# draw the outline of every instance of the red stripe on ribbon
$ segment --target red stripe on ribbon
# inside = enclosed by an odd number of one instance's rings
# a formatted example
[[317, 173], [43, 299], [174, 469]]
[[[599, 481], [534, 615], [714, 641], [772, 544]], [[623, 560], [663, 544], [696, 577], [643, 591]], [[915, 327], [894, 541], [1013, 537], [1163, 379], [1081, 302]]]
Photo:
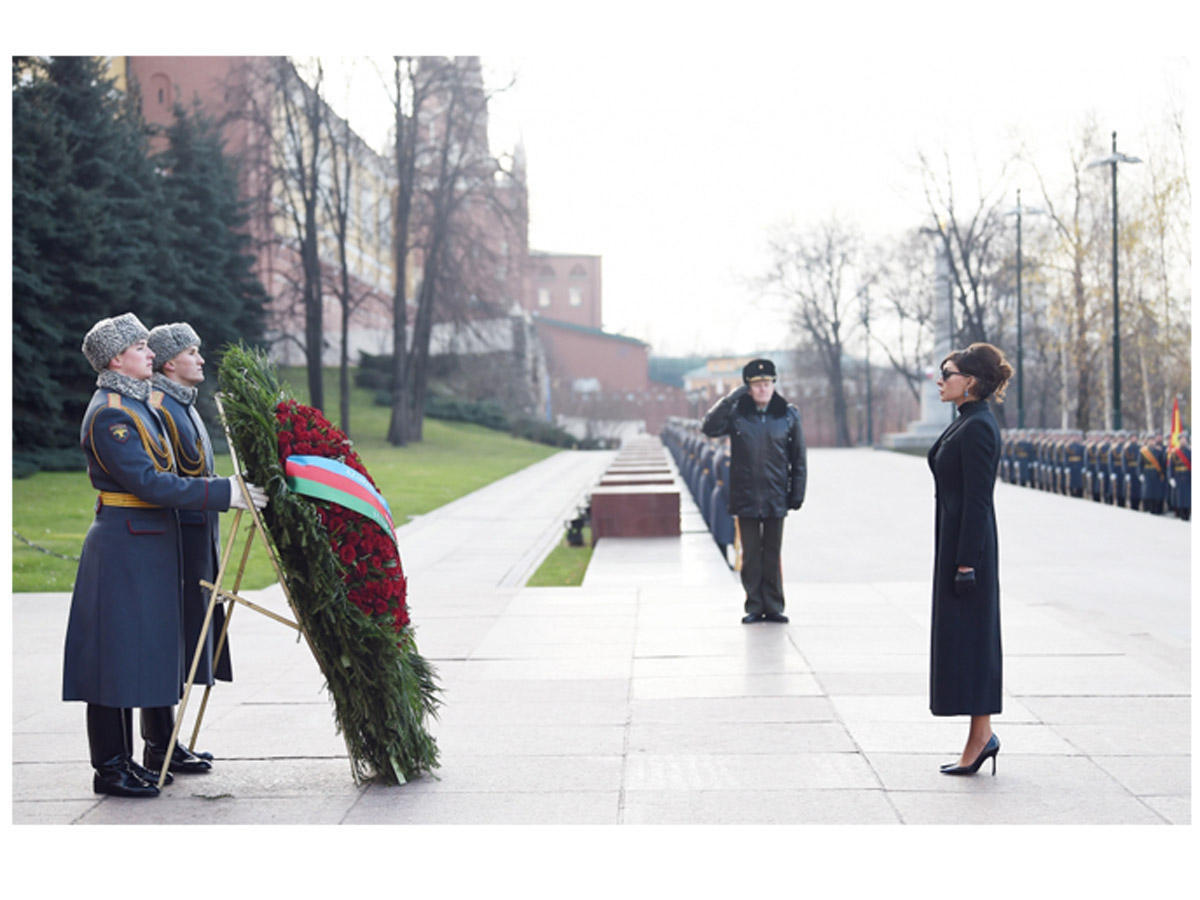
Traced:
[[300, 464], [288, 460], [285, 466], [285, 474], [295, 477], [307, 479], [354, 496], [376, 509], [394, 529], [394, 524], [391, 516], [386, 508], [379, 501], [377, 497], [357, 482], [347, 477], [340, 475], [320, 466]]

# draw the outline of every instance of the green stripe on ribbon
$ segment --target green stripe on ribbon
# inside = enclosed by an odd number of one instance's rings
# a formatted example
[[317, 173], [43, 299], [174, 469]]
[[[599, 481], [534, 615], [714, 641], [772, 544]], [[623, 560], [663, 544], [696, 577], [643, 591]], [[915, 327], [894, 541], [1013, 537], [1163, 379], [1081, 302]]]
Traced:
[[333, 503], [354, 511], [370, 519], [380, 526], [385, 533], [394, 540], [395, 535], [387, 521], [379, 510], [371, 504], [349, 493], [311, 479], [288, 476], [285, 479], [288, 486], [294, 493]]

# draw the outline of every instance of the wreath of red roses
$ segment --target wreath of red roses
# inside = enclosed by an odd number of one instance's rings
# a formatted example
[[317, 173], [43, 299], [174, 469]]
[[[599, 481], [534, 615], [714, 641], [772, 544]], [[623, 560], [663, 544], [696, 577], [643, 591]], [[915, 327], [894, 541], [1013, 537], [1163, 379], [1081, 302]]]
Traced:
[[[406, 602], [407, 584], [395, 542], [378, 524], [354, 511], [320, 500], [309, 498], [316, 508], [329, 537], [330, 547], [340, 563], [350, 599], [363, 613], [400, 634], [410, 621]], [[278, 427], [278, 450], [281, 468], [289, 455], [314, 455], [341, 462], [363, 475], [378, 489], [345, 434], [329, 422], [318, 409], [288, 399], [276, 407], [275, 416]]]

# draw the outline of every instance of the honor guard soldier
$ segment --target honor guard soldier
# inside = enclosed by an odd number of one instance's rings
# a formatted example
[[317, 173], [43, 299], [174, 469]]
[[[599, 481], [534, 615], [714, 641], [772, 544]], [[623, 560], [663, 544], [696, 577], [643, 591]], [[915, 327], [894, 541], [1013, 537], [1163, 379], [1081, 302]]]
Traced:
[[1098, 446], [1098, 469], [1101, 488], [1101, 503], [1111, 504], [1113, 500], [1112, 493], [1111, 470], [1111, 453], [1110, 448], [1114, 439], [1113, 435], [1105, 433], [1101, 436]]
[[1098, 433], [1089, 438], [1088, 446], [1089, 450], [1085, 457], [1088, 462], [1088, 489], [1092, 500], [1096, 502], [1103, 502], [1103, 482], [1100, 451], [1102, 437]]
[[1037, 440], [1038, 477], [1038, 488], [1044, 491], [1050, 491], [1052, 484], [1052, 466], [1050, 456], [1050, 436], [1045, 432], [1039, 432]]
[[[170, 438], [178, 473], [186, 478], [210, 478], [216, 476], [211, 439], [196, 406], [199, 385], [205, 380], [200, 337], [188, 323], [177, 323], [153, 327], [146, 342], [154, 353], [151, 403], [163, 418]], [[185, 672], [190, 670], [209, 605], [208, 591], [200, 586], [200, 581], [215, 582], [220, 553], [219, 515], [216, 511], [179, 510], [182, 543], [184, 656]], [[215, 679], [232, 681], [228, 638], [214, 666], [214, 647], [225, 621], [224, 605], [216, 605], [195, 675], [195, 684], [213, 685]], [[143, 764], [150, 769], [159, 768], [165, 751], [163, 735], [168, 739], [174, 723], [160, 711], [143, 709], [141, 713], [142, 736], [146, 741]], [[177, 747], [169, 771], [182, 774], [211, 768], [212, 754], [191, 749], [196, 759], [181, 758]]]
[[1109, 503], [1115, 506], [1124, 506], [1124, 432], [1115, 432], [1109, 442]]
[[1029, 431], [1025, 430], [1021, 434], [1016, 446], [1015, 453], [1018, 471], [1018, 477], [1017, 484], [1025, 486], [1032, 484], [1032, 474], [1031, 470], [1033, 459], [1034, 446]]
[[63, 700], [87, 703], [87, 730], [95, 793], [132, 797], [156, 797], [159, 773], [137, 764], [132, 758], [132, 708], [166, 710], [167, 722], [182, 693], [184, 677], [179, 509], [202, 511], [265, 505], [265, 493], [249, 484], [245, 498], [234, 480], [223, 478], [184, 478], [175, 473], [174, 457], [164, 424], [150, 404], [153, 353], [147, 344], [148, 331], [132, 313], [99, 321], [84, 338], [82, 351], [100, 377], [80, 428], [90, 481], [99, 492], [95, 518], [84, 540], [72, 596], [64, 648]]
[[1065, 434], [1060, 432], [1055, 436], [1053, 445], [1054, 483], [1054, 492], [1058, 494], [1066, 494], [1066, 443], [1067, 439]]
[[711, 514], [710, 530], [727, 563], [730, 563], [729, 549], [735, 544], [736, 533], [733, 517], [729, 511], [729, 457], [727, 448], [722, 447], [715, 462], [716, 472], [716, 479], [710, 502]]
[[1138, 476], [1140, 481], [1142, 504], [1143, 509], [1155, 515], [1162, 514], [1166, 488], [1166, 460], [1162, 437], [1158, 434], [1147, 434], [1139, 449]]
[[1168, 463], [1168, 478], [1170, 503], [1177, 516], [1185, 521], [1190, 519], [1190, 444], [1185, 433], [1177, 446], [1169, 448], [1167, 455]]
[[1007, 483], [1014, 483], [1012, 469], [1015, 440], [1015, 433], [1010, 429], [1005, 429], [1002, 433], [1001, 455], [999, 469], [1000, 478]]
[[702, 422], [702, 432], [711, 437], [730, 436], [730, 512], [736, 516], [743, 548], [741, 578], [745, 594], [743, 624], [762, 621], [786, 623], [780, 555], [784, 519], [789, 510], [800, 509], [806, 494], [806, 451], [798, 409], [775, 391], [776, 370], [772, 360], [753, 359], [743, 368], [743, 384], [713, 405]]
[[1073, 497], [1084, 497], [1084, 436], [1078, 432], [1074, 432], [1067, 441], [1067, 492]]
[[1136, 434], [1130, 432], [1122, 449], [1123, 458], [1124, 486], [1127, 507], [1134, 510], [1140, 509], [1141, 503], [1141, 484], [1138, 472], [1138, 464], [1140, 456], [1140, 443]]

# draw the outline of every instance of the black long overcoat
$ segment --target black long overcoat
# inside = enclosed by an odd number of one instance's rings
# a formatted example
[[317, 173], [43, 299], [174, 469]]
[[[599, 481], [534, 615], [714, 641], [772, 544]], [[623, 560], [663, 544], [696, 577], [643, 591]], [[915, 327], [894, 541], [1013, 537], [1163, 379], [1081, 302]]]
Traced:
[[165, 427], [148, 404], [107, 389], [97, 389], [84, 416], [80, 435], [92, 484], [99, 491], [132, 495], [149, 506], [142, 508], [99, 503], [94, 521], [85, 538], [72, 596], [64, 650], [63, 698], [112, 707], [164, 707], [179, 702], [184, 681], [180, 529], [176, 509], [227, 510], [231, 491], [226, 478], [184, 478], [175, 474]]
[[[932, 600], [930, 707], [934, 715], [987, 715], [1001, 713], [1002, 661], [999, 602], [998, 541], [993, 495], [1001, 445], [999, 428], [985, 401], [963, 403], [957, 416], [929, 450], [928, 461], [935, 480], [935, 554]], [[957, 597], [954, 584], [957, 566], [974, 566], [977, 585], [972, 593]]]
[[[200, 587], [200, 580], [214, 583], [220, 556], [219, 513], [215, 510], [179, 510], [182, 543], [184, 658], [185, 671], [190, 669], [207, 610], [210, 592]], [[193, 403], [184, 403], [167, 393], [159, 397], [180, 473], [186, 477], [212, 477], [215, 473], [213, 453], [206, 427]], [[216, 679], [232, 681], [230, 641], [228, 635], [214, 673], [213, 658], [215, 646], [225, 620], [224, 606], [217, 604], [195, 677], [195, 683], [209, 685]]]
[[709, 437], [730, 436], [729, 512], [735, 516], [762, 518], [784, 518], [790, 508], [799, 509], [805, 499], [807, 469], [805, 444], [799, 410], [777, 393], [773, 394], [763, 415], [758, 413], [753, 400], [744, 385], [717, 401], [707, 413], [701, 425], [702, 432]]

